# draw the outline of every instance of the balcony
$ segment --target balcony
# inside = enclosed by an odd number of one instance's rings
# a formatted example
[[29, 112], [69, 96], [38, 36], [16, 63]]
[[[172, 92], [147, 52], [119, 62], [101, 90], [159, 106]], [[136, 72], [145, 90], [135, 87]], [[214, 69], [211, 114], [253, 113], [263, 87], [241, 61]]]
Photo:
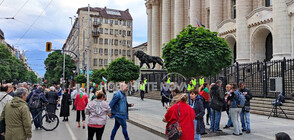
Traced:
[[102, 24], [99, 22], [93, 22], [93, 26], [96, 27], [98, 27]]
[[100, 33], [99, 31], [92, 31], [92, 36], [95, 37], [99, 37]]

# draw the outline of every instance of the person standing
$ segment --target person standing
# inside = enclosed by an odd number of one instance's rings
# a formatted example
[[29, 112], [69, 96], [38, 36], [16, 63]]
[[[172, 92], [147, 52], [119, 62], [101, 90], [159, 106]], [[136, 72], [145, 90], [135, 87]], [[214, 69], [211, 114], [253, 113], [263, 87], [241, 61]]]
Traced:
[[148, 93], [148, 86], [146, 76], [144, 79], [145, 91], [145, 93]]
[[0, 86], [0, 112], [2, 112], [5, 105], [13, 99], [13, 97], [9, 95], [6, 91], [8, 90], [8, 86], [4, 85]]
[[35, 117], [37, 118], [33, 120], [35, 121], [34, 122], [35, 128], [38, 129], [40, 128], [41, 130], [41, 125], [42, 113], [39, 112], [42, 112], [42, 104], [47, 103], [48, 103], [48, 101], [45, 96], [42, 92], [42, 88], [40, 85], [36, 90], [33, 91], [27, 96], [26, 101], [27, 103], [28, 101], [28, 105], [31, 113], [34, 119]]
[[205, 82], [204, 82], [199, 89], [199, 93], [201, 97], [202, 96], [204, 100], [203, 104], [205, 109], [207, 109], [206, 118], [206, 124], [209, 125], [210, 112], [210, 108], [209, 103], [210, 102], [209, 99], [209, 84]]
[[223, 131], [219, 129], [219, 128], [221, 117], [222, 108], [224, 103], [224, 94], [222, 88], [222, 82], [221, 80], [217, 80], [215, 84], [211, 87], [210, 96], [211, 99], [209, 100], [211, 101], [210, 103], [211, 113], [210, 112], [211, 119], [210, 117], [211, 122], [210, 127], [210, 131], [214, 132]]
[[74, 86], [73, 88], [73, 92], [71, 94], [71, 99], [73, 100], [73, 104], [72, 107], [73, 105], [72, 110], [76, 110], [76, 108], [74, 104], [76, 97], [76, 96], [78, 92], [78, 88], [77, 90]]
[[144, 96], [145, 92], [144, 94], [145, 90], [145, 85], [141, 80], [140, 85], [140, 96], [142, 101], [144, 100]]
[[111, 117], [110, 107], [108, 103], [105, 100], [104, 94], [101, 90], [96, 92], [96, 100], [95, 98], [92, 102], [91, 100], [86, 107], [85, 113], [86, 111], [86, 115], [89, 115], [88, 126], [88, 140], [93, 140], [94, 135], [96, 132], [96, 140], [101, 140], [104, 130], [106, 124], [107, 116]]
[[47, 99], [49, 104], [46, 106], [46, 109], [48, 113], [50, 113], [55, 114], [56, 112], [56, 107], [58, 99], [58, 94], [59, 93], [55, 92], [55, 88], [56, 87], [52, 86], [50, 87], [50, 91], [45, 94], [46, 99]]
[[69, 89], [65, 89], [64, 92], [64, 94], [62, 96], [61, 104], [60, 117], [64, 117], [63, 121], [68, 121], [68, 116], [70, 116], [70, 107], [69, 107], [71, 100], [70, 96]]
[[240, 88], [240, 92], [245, 96], [246, 102], [245, 100], [245, 105], [242, 109], [241, 113], [240, 114], [242, 127], [242, 131], [246, 131], [246, 133], [251, 133], [250, 124], [250, 100], [252, 99], [252, 95], [250, 91], [250, 90], [245, 87], [245, 83], [241, 81], [239, 84]]
[[229, 85], [226, 85], [225, 101], [226, 106], [226, 110], [228, 117], [228, 121], [226, 125], [224, 125], [226, 126], [222, 128], [225, 129], [229, 128], [233, 126], [231, 118], [230, 107], [230, 100], [228, 99], [230, 95], [230, 91], [232, 90], [232, 86], [228, 84]]
[[88, 103], [88, 98], [83, 88], [80, 88], [80, 93], [77, 94], [76, 97], [74, 104], [75, 104], [77, 112], [76, 120], [78, 123], [78, 127], [80, 127], [80, 115], [82, 115], [83, 129], [85, 129], [85, 109]]
[[122, 129], [124, 137], [127, 140], [129, 140], [129, 136], [128, 136], [126, 120], [128, 119], [128, 107], [132, 107], [135, 105], [133, 104], [128, 104], [126, 96], [126, 93], [128, 89], [128, 86], [125, 84], [127, 83], [122, 82], [120, 85], [120, 90], [119, 90], [114, 94], [112, 99], [109, 105], [111, 109], [111, 118], [115, 118], [115, 124], [112, 131], [111, 135], [110, 140], [114, 140], [116, 133], [119, 127], [122, 126]]
[[228, 98], [230, 102], [230, 111], [231, 119], [233, 124], [234, 130], [233, 135], [240, 136], [238, 135], [242, 135], [242, 133], [240, 125], [240, 115], [242, 108], [240, 108], [239, 109], [238, 104], [240, 93], [239, 94], [237, 83], [234, 83], [231, 92], [230, 90], [230, 94]]
[[32, 129], [31, 118], [32, 120], [29, 109], [26, 102], [25, 101], [27, 97], [28, 93], [27, 89], [22, 87], [18, 88], [15, 92], [14, 97], [11, 102], [7, 103], [4, 108], [2, 112], [0, 120], [5, 120], [6, 125], [5, 139], [8, 140], [30, 140], [32, 136], [32, 132], [31, 127]]
[[166, 104], [167, 107], [168, 105], [170, 101], [169, 97], [170, 99], [170, 94], [171, 94], [169, 89], [166, 84], [165, 82], [161, 90], [161, 92], [162, 99], [161, 100], [163, 107], [165, 107], [164, 103], [165, 104]]
[[12, 84], [9, 83], [5, 85], [9, 86], [8, 87], [7, 93], [12, 97], [14, 97], [14, 89], [12, 85]]

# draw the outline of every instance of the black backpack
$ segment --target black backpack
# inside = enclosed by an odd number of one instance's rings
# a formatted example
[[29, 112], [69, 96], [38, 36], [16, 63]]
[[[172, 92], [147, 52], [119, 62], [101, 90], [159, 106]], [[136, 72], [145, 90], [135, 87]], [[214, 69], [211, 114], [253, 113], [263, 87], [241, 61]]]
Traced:
[[29, 104], [28, 105], [30, 109], [36, 109], [40, 107], [40, 102], [41, 104], [40, 99], [42, 97], [40, 97], [42, 93], [38, 93], [34, 91], [33, 92], [33, 93], [31, 97], [30, 96]]

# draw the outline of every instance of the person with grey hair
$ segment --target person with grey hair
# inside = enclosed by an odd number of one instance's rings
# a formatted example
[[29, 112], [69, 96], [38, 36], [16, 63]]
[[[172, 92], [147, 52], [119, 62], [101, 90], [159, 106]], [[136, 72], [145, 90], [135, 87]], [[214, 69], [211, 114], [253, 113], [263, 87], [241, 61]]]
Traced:
[[222, 108], [224, 103], [224, 93], [222, 89], [222, 82], [221, 80], [217, 80], [215, 84], [215, 85], [212, 86], [209, 95], [210, 93], [210, 100], [211, 98], [210, 107], [211, 108], [210, 119], [211, 123], [210, 124], [210, 131], [214, 132], [223, 131], [219, 129], [219, 128], [221, 117]]
[[6, 104], [14, 98], [11, 96], [9, 96], [8, 92], [7, 94], [8, 86], [4, 85], [3, 85], [1, 86], [0, 87], [0, 111], [1, 113], [3, 109]]
[[30, 140], [32, 136], [32, 132], [31, 130], [32, 126], [31, 121], [32, 120], [29, 109], [26, 102], [25, 101], [27, 97], [28, 93], [27, 89], [22, 87], [16, 90], [15, 95], [11, 102], [7, 103], [4, 108], [2, 113], [1, 116], [0, 120], [4, 120], [5, 118], [5, 124], [6, 129], [5, 135], [5, 139], [10, 140]]
[[49, 113], [55, 114], [56, 112], [56, 107], [58, 100], [58, 94], [59, 93], [55, 92], [55, 87], [53, 86], [52, 85], [49, 89], [51, 90], [48, 92], [47, 93], [45, 96], [48, 101], [49, 104], [46, 106], [46, 109], [48, 112]]

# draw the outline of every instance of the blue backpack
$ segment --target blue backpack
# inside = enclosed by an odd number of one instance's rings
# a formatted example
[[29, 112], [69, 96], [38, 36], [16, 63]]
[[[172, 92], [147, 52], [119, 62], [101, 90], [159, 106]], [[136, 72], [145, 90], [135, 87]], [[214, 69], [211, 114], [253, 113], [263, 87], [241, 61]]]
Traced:
[[238, 94], [237, 101], [237, 107], [239, 108], [243, 108], [245, 105], [246, 100], [244, 95], [238, 90], [237, 91], [236, 89], [235, 94]]

